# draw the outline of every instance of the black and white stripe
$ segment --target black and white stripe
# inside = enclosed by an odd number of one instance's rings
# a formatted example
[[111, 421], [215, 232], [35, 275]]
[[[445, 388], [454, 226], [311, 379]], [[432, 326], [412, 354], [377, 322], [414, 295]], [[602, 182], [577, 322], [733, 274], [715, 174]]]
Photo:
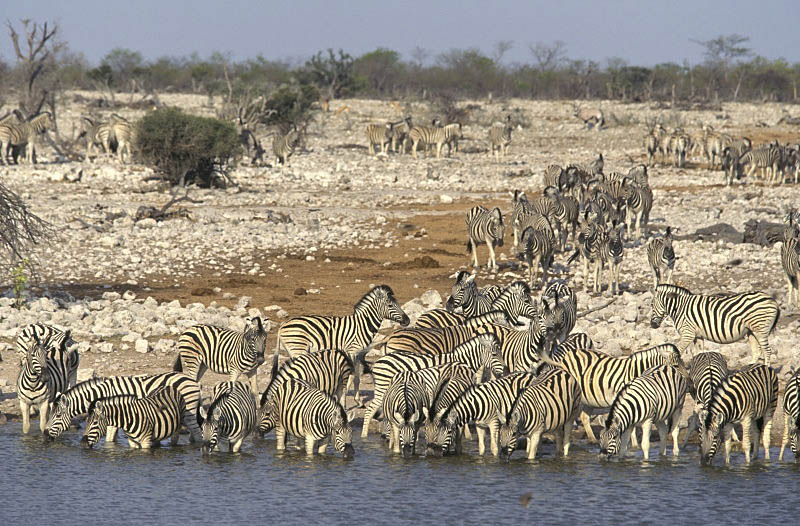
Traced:
[[[33, 345], [28, 344], [24, 359], [21, 361], [16, 386], [22, 418], [23, 433], [28, 433], [30, 428], [30, 406], [38, 406], [41, 433], [45, 431], [51, 402], [55, 400], [57, 394], [65, 391], [75, 384], [79, 359], [77, 348], [70, 351], [67, 346], [71, 339], [69, 331], [58, 336], [51, 332], [47, 341], [42, 341], [36, 331], [37, 326], [29, 326], [33, 339]], [[44, 326], [48, 329], [55, 328]]]
[[[427, 410], [426, 420], [423, 426], [423, 431], [429, 446], [437, 442], [437, 427], [432, 419], [436, 414], [450, 406], [461, 394], [474, 384], [473, 372], [468, 367], [458, 363], [446, 364], [446, 369], [442, 371], [440, 382], [433, 390], [433, 395]], [[455, 438], [452, 444], [456, 454], [460, 454], [462, 449], [462, 436], [470, 438], [468, 425]], [[440, 448], [426, 447], [426, 454], [437, 456], [442, 456], [449, 452]]]
[[517, 436], [525, 436], [527, 440], [527, 458], [531, 460], [535, 458], [543, 432], [555, 434], [556, 454], [568, 455], [573, 422], [580, 409], [581, 393], [579, 383], [566, 371], [558, 369], [551, 369], [538, 375], [535, 381], [522, 390], [506, 413], [499, 412], [499, 448], [508, 461], [516, 448]]
[[351, 458], [355, 455], [352, 443], [352, 429], [349, 422], [352, 418], [334, 397], [299, 380], [290, 378], [278, 385], [274, 395], [262, 412], [269, 415], [261, 420], [260, 431], [266, 432], [265, 421], [275, 428], [277, 442], [277, 448], [280, 452], [286, 449], [286, 435], [290, 434], [305, 440], [306, 455], [313, 456], [318, 447], [319, 454], [325, 453], [328, 438], [336, 450], [342, 454], [344, 458]]
[[[577, 321], [577, 299], [574, 291], [570, 288], [566, 282], [558, 280], [551, 283], [545, 290], [542, 296], [542, 311], [541, 315], [544, 320], [543, 323], [554, 330], [556, 333], [555, 338], [557, 342], [563, 343], [574, 328]], [[547, 301], [547, 298], [552, 298], [552, 303]]]
[[110, 124], [113, 138], [117, 143], [117, 154], [119, 162], [123, 162], [126, 152], [130, 161], [132, 154], [132, 147], [135, 140], [135, 127], [130, 121], [116, 114], [112, 114], [109, 123]]
[[642, 234], [642, 230], [647, 228], [649, 221], [649, 217], [653, 204], [653, 193], [647, 181], [646, 167], [644, 167], [644, 172], [643, 179], [636, 180], [627, 186], [626, 205], [627, 209], [630, 213], [630, 226], [636, 236], [641, 238]]
[[79, 136], [85, 138], [87, 145], [86, 151], [84, 159], [91, 163], [91, 157], [94, 146], [100, 146], [104, 155], [108, 154], [111, 150], [111, 143], [114, 136], [113, 129], [111, 123], [95, 120], [87, 116], [82, 116], [81, 121], [84, 128], [81, 132]]
[[198, 409], [197, 420], [202, 427], [203, 441], [203, 455], [219, 449], [219, 444], [227, 441], [229, 452], [237, 453], [240, 449], [244, 439], [254, 431], [258, 423], [258, 410], [254, 394], [250, 389], [248, 385], [237, 381], [228, 381], [215, 384], [213, 395], [213, 401], [207, 411], [207, 417], [203, 419]]
[[376, 144], [380, 146], [380, 153], [385, 154], [388, 147], [391, 142], [393, 133], [393, 124], [388, 122], [384, 124], [368, 124], [365, 129], [368, 142], [368, 146], [370, 155], [375, 154], [375, 148], [374, 147]]
[[732, 343], [747, 337], [750, 345], [754, 361], [761, 359], [768, 365], [773, 355], [767, 339], [777, 324], [780, 313], [777, 302], [770, 296], [765, 293], [756, 291], [752, 292], [710, 296], [693, 293], [687, 289], [673, 285], [659, 285], [653, 293], [652, 303], [651, 328], [659, 328], [664, 317], [669, 316], [680, 336], [678, 348], [682, 352], [698, 339], [706, 340], [718, 343]]
[[539, 268], [541, 265], [542, 273], [542, 285], [547, 284], [548, 272], [553, 263], [553, 259], [555, 250], [556, 241], [552, 229], [537, 229], [533, 227], [528, 227], [523, 230], [520, 243], [521, 247], [518, 256], [528, 267], [528, 275], [530, 287], [534, 288], [537, 282]]
[[770, 144], [746, 152], [740, 156], [737, 162], [740, 168], [745, 174], [748, 178], [754, 176], [756, 169], [760, 170], [762, 178], [774, 184], [781, 180], [782, 182], [782, 174], [780, 170], [781, 166], [782, 154], [780, 147]]
[[476, 276], [466, 271], [459, 271], [456, 275], [456, 280], [451, 289], [451, 294], [445, 305], [446, 310], [451, 312], [460, 307], [465, 315], [470, 317], [489, 312], [492, 308], [492, 303], [504, 291], [500, 287], [493, 285], [486, 286], [479, 289], [475, 283]]
[[663, 283], [671, 283], [671, 278], [675, 263], [676, 258], [673, 246], [673, 240], [671, 227], [667, 226], [664, 238], [655, 238], [650, 240], [647, 245], [647, 253], [648, 261], [654, 275], [654, 288]]
[[290, 157], [294, 152], [298, 142], [299, 142], [299, 132], [295, 127], [285, 134], [279, 134], [274, 137], [272, 144], [272, 148], [273, 154], [276, 160], [276, 166], [282, 164], [288, 166]]
[[800, 307], [800, 233], [794, 221], [798, 214], [792, 209], [787, 216], [788, 222], [784, 230], [784, 237], [781, 249], [781, 264], [784, 271], [787, 283], [787, 302], [789, 306]]
[[584, 288], [588, 293], [590, 284], [590, 264], [594, 266], [593, 275], [593, 292], [600, 292], [602, 287], [600, 282], [601, 274], [604, 264], [603, 256], [608, 235], [601, 223], [589, 217], [590, 213], [588, 209], [584, 214], [580, 227], [580, 232], [578, 236], [578, 245], [574, 253], [567, 261], [568, 265], [580, 256], [583, 261], [583, 268]]
[[473, 338], [480, 327], [490, 324], [506, 324], [507, 317], [502, 311], [491, 311], [485, 314], [469, 318], [462, 324], [439, 328], [411, 328], [396, 330], [384, 341], [384, 354], [399, 352], [404, 352], [422, 354], [440, 354], [450, 352], [458, 346]]
[[[151, 375], [116, 376], [104, 378], [93, 378], [79, 383], [65, 392], [58, 394], [54, 402], [52, 413], [48, 420], [46, 433], [51, 439], [55, 439], [68, 429], [74, 419], [87, 415], [91, 404], [98, 399], [121, 395], [130, 395], [141, 398], [146, 396], [165, 386], [175, 388], [187, 409], [183, 422], [190, 432], [192, 442], [201, 440], [201, 436], [196, 416], [200, 403], [201, 390], [197, 381], [185, 374], [176, 371]], [[107, 435], [107, 440], [113, 440], [116, 428]]]
[[[37, 338], [39, 342], [47, 348], [54, 346], [60, 347], [65, 340], [67, 347], [72, 347], [75, 343], [71, 337], [69, 331], [64, 331], [54, 326], [40, 323], [24, 326], [18, 336], [16, 342], [16, 349], [20, 362], [25, 359], [28, 350], [36, 344]], [[77, 372], [77, 365], [78, 356], [77, 353], [71, 357], [75, 362], [69, 364], [70, 369], [74, 368]]]
[[607, 239], [603, 249], [603, 254], [600, 258], [608, 264], [609, 280], [609, 291], [613, 297], [620, 291], [619, 276], [624, 253], [624, 236], [627, 226], [624, 222], [620, 224], [612, 224], [611, 228], [607, 230]]
[[683, 445], [684, 449], [692, 433], [700, 427], [699, 415], [703, 410], [707, 410], [713, 393], [729, 374], [727, 362], [722, 354], [715, 352], [702, 352], [693, 357], [687, 365], [690, 380], [689, 391], [695, 401], [695, 409], [693, 414], [689, 419]]
[[392, 123], [392, 130], [391, 143], [392, 151], [396, 153], [398, 152], [397, 145], [400, 144], [400, 153], [405, 153], [407, 147], [408, 135], [413, 126], [412, 120], [411, 116], [407, 116], [403, 120]]
[[414, 126], [410, 131], [408, 137], [412, 143], [412, 154], [415, 159], [417, 156], [417, 148], [419, 144], [435, 146], [437, 159], [441, 156], [441, 150], [444, 145], [461, 136], [461, 124], [455, 124], [443, 127], [431, 126]]
[[623, 458], [636, 426], [641, 426], [642, 432], [641, 446], [644, 460], [649, 460], [650, 435], [653, 424], [658, 429], [660, 440], [660, 452], [662, 456], [666, 454], [668, 435], [672, 435], [674, 458], [679, 455], [678, 437], [679, 429], [679, 421], [688, 385], [687, 378], [676, 368], [669, 365], [660, 365], [648, 370], [622, 387], [611, 405], [604, 429], [600, 434], [600, 457], [611, 458], [615, 456]]
[[785, 420], [784, 425], [784, 431], [779, 456], [779, 460], [783, 460], [784, 450], [788, 443], [796, 461], [800, 461], [800, 371], [797, 371], [787, 382], [784, 390], [783, 407]]
[[435, 369], [424, 369], [416, 371], [404, 371], [397, 374], [387, 388], [383, 398], [382, 407], [382, 412], [388, 423], [390, 431], [390, 446], [394, 453], [401, 454], [407, 458], [415, 454], [418, 432], [424, 420], [432, 397], [426, 385], [426, 377], [430, 376], [430, 383], [438, 382], [439, 371]]
[[512, 135], [511, 115], [507, 115], [505, 123], [500, 122], [496, 122], [488, 129], [489, 154], [490, 158], [493, 154], [498, 161], [500, 156], [504, 156], [508, 153], [508, 149], [511, 143]]
[[482, 206], [475, 206], [467, 213], [466, 222], [468, 239], [466, 245], [467, 251], [472, 251], [473, 259], [473, 266], [479, 268], [477, 253], [477, 246], [481, 244], [486, 244], [489, 251], [488, 268], [498, 268], [496, 261], [494, 249], [495, 246], [503, 246], [504, 228], [502, 214], [499, 208], [495, 208], [491, 211]]
[[701, 449], [701, 464], [708, 464], [712, 462], [717, 450], [723, 441], [725, 445], [725, 464], [730, 463], [731, 433], [734, 423], [740, 423], [742, 428], [742, 447], [747, 464], [751, 458], [751, 444], [754, 448], [752, 458], [758, 458], [759, 434], [762, 435], [766, 459], [769, 459], [769, 448], [771, 435], [772, 419], [777, 406], [778, 390], [778, 379], [774, 370], [764, 365], [753, 365], [733, 373], [713, 392], [707, 411], [703, 411], [700, 416], [703, 430]]
[[90, 405], [84, 434], [81, 440], [81, 446], [92, 448], [107, 432], [107, 427], [111, 426], [121, 429], [126, 433], [130, 447], [147, 449], [170, 436], [174, 445], [177, 441], [177, 435], [187, 408], [177, 390], [171, 386], [163, 386], [142, 398], [131, 395], [118, 395], [93, 401]]
[[182, 372], [199, 381], [207, 369], [220, 374], [230, 374], [230, 381], [237, 381], [241, 375], [248, 377], [253, 391], [257, 393], [257, 369], [264, 361], [264, 355], [269, 324], [265, 327], [259, 316], [247, 320], [244, 332], [208, 325], [198, 325], [191, 327], [182, 333], [178, 341], [178, 356], [173, 367], [173, 371]]
[[5, 164], [7, 152], [13, 147], [26, 146], [26, 162], [33, 164], [34, 162], [36, 145], [36, 137], [53, 126], [52, 115], [48, 112], [43, 112], [31, 118], [28, 121], [19, 123], [7, 122], [0, 124], [0, 164]]

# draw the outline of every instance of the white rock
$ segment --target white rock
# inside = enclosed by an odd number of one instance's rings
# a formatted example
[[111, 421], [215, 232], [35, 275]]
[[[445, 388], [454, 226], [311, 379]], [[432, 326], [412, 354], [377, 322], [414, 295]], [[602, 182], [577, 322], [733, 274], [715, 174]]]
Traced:
[[135, 340], [134, 349], [137, 353], [146, 354], [149, 350], [149, 342], [144, 339]]
[[136, 226], [141, 229], [149, 229], [153, 228], [157, 226], [157, 221], [154, 219], [150, 218], [146, 218], [136, 222]]
[[445, 194], [440, 194], [439, 198], [441, 203], [446, 204], [450, 204], [454, 202], [454, 198], [452, 196]]
[[287, 318], [289, 315], [287, 311], [281, 308], [281, 309], [278, 310], [276, 314], [276, 317], [280, 319]]
[[423, 293], [420, 297], [421, 303], [430, 309], [440, 308], [442, 304], [442, 298], [440, 294], [437, 290], [433, 289], [429, 289]]
[[105, 353], [109, 353], [113, 352], [113, 344], [109, 342], [105, 342], [98, 344], [96, 347], [98, 351], [98, 352]]
[[159, 339], [154, 348], [154, 350], [160, 352], [164, 353], [171, 352], [175, 345], [175, 341], [168, 339]]
[[638, 318], [638, 308], [634, 305], [628, 305], [623, 311], [622, 316], [625, 321], [631, 323], [635, 323]]

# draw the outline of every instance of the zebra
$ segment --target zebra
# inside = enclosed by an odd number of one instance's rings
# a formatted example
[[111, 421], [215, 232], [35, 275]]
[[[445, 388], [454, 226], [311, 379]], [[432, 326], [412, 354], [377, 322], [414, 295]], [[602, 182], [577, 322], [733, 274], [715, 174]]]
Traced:
[[436, 149], [436, 157], [440, 159], [442, 146], [447, 143], [453, 140], [453, 137], [457, 137], [461, 135], [461, 126], [459, 123], [456, 127], [418, 126], [414, 126], [409, 132], [408, 137], [412, 143], [412, 156], [417, 159], [417, 147], [419, 143], [426, 145], [435, 145]]
[[545, 215], [534, 210], [532, 204], [528, 209], [513, 220], [512, 225], [512, 232], [515, 237], [515, 242], [514, 247], [519, 248], [522, 234], [528, 227], [538, 231], [542, 231], [548, 234], [548, 237], [556, 238], [553, 226], [555, 220], [555, 216], [552, 221]]
[[[555, 340], [559, 343], [564, 343], [577, 322], [577, 300], [573, 291], [564, 283], [554, 282], [545, 290], [541, 300], [542, 309], [540, 314], [544, 324], [552, 329], [555, 333]], [[552, 298], [552, 308], [550, 305], [547, 298]]]
[[112, 124], [108, 122], [97, 121], [87, 116], [82, 116], [81, 119], [84, 127], [78, 138], [85, 137], [87, 145], [85, 156], [85, 160], [91, 162], [90, 159], [92, 153], [92, 149], [95, 145], [99, 145], [102, 149], [103, 155], [108, 154], [111, 150], [111, 140], [114, 136]]
[[28, 347], [25, 358], [21, 363], [16, 385], [18, 399], [22, 416], [22, 432], [26, 434], [30, 431], [30, 406], [38, 406], [40, 421], [40, 430], [43, 434], [47, 425], [49, 407], [58, 393], [65, 391], [75, 384], [79, 361], [79, 357], [77, 349], [69, 351], [66, 344], [71, 340], [71, 332], [67, 331], [59, 343], [55, 342], [56, 338], [52, 337], [47, 341], [42, 341], [37, 333], [33, 332], [34, 343]]
[[751, 178], [754, 174], [756, 169], [760, 169], [763, 177], [765, 170], [767, 174], [765, 179], [776, 184], [780, 176], [779, 171], [781, 160], [781, 152], [780, 148], [769, 145], [768, 146], [748, 151], [741, 155], [737, 161], [738, 165], [743, 167], [747, 166], [748, 168], [746, 175]]
[[623, 386], [613, 401], [603, 430], [600, 435], [600, 456], [609, 459], [615, 456], [624, 457], [633, 432], [636, 426], [640, 426], [642, 430], [641, 448], [643, 453], [644, 460], [649, 460], [650, 433], [653, 425], [658, 429], [660, 441], [660, 455], [666, 455], [667, 443], [667, 436], [672, 434], [673, 450], [673, 457], [678, 457], [679, 453], [678, 438], [680, 418], [688, 385], [687, 378], [674, 367], [667, 365], [659, 365], [647, 371]]
[[671, 284], [671, 278], [675, 263], [676, 258], [673, 245], [672, 229], [668, 226], [663, 238], [655, 238], [650, 240], [647, 245], [647, 253], [648, 261], [654, 275], [654, 287], [658, 287], [662, 283]]
[[795, 456], [795, 461], [800, 461], [800, 371], [797, 371], [787, 382], [784, 390], [783, 409], [785, 418], [784, 427], [784, 431], [779, 456], [779, 460], [783, 461], [784, 451], [787, 443], [790, 445], [791, 450]]
[[[40, 343], [47, 348], [54, 346], [60, 347], [62, 343], [66, 341], [67, 348], [75, 344], [69, 331], [63, 331], [56, 327], [49, 325], [38, 323], [24, 326], [18, 336], [16, 342], [16, 346], [17, 354], [21, 362], [25, 359], [28, 351], [32, 346], [36, 344], [37, 338]], [[78, 355], [76, 354], [71, 356], [75, 362], [69, 364], [70, 369], [74, 369], [77, 375], [77, 365]], [[75, 383], [73, 378], [72, 384]]]
[[364, 416], [361, 437], [366, 439], [369, 429], [369, 425], [377, 409], [381, 406], [384, 394], [393, 377], [399, 372], [418, 370], [448, 363], [457, 362], [468, 366], [473, 373], [476, 382], [481, 381], [484, 370], [488, 368], [497, 378], [502, 375], [505, 368], [501, 359], [499, 343], [496, 337], [490, 333], [476, 336], [455, 348], [452, 352], [439, 354], [391, 353], [378, 359], [370, 368], [365, 365], [365, 372], [372, 372], [374, 387], [374, 396], [367, 406]]
[[788, 223], [784, 231], [784, 236], [781, 248], [781, 264], [786, 276], [787, 286], [787, 302], [790, 307], [793, 306], [800, 307], [800, 236], [794, 219], [796, 212], [792, 209], [787, 217]]
[[[345, 388], [352, 377], [357, 393], [359, 389], [360, 377], [360, 370], [355, 368], [360, 364], [359, 360], [354, 361], [346, 352], [336, 349], [310, 352], [293, 356], [279, 368], [278, 363], [279, 355], [277, 349], [273, 357], [272, 372], [269, 384], [262, 394], [260, 400], [260, 406], [264, 407], [273, 394], [278, 385], [287, 378], [295, 378], [336, 397], [342, 406], [345, 406], [346, 394]], [[366, 355], [367, 350], [360, 351]]]
[[127, 152], [129, 160], [132, 156], [132, 146], [135, 140], [135, 128], [132, 123], [126, 119], [116, 114], [112, 114], [110, 122], [113, 136], [117, 143], [117, 152], [119, 161], [124, 163], [124, 154]]
[[747, 336], [750, 345], [754, 361], [759, 359], [759, 355], [768, 366], [773, 354], [768, 342], [768, 337], [777, 324], [780, 312], [777, 302], [770, 296], [759, 291], [711, 296], [693, 293], [687, 289], [679, 286], [661, 284], [653, 292], [652, 303], [651, 328], [659, 328], [665, 315], [671, 317], [680, 336], [677, 348], [682, 352], [699, 339], [720, 343], [733, 343]]
[[457, 154], [459, 150], [458, 142], [463, 139], [463, 129], [461, 123], [452, 123], [444, 126], [446, 137], [445, 143], [448, 147], [448, 156], [449, 158], [454, 150]]
[[707, 409], [713, 392], [729, 374], [727, 362], [722, 354], [715, 352], [702, 352], [693, 357], [687, 365], [690, 380], [689, 391], [695, 402], [695, 411], [689, 419], [683, 445], [685, 449], [691, 435], [701, 424], [698, 416], [703, 409]]
[[574, 197], [561, 195], [558, 191], [548, 193], [546, 188], [544, 196], [552, 203], [554, 223], [558, 232], [559, 250], [565, 250], [568, 233], [568, 225], [570, 229], [573, 242], [577, 233], [577, 226], [579, 214], [579, 203]]
[[508, 153], [508, 149], [512, 139], [511, 115], [508, 115], [505, 122], [506, 123], [496, 122], [488, 129], [489, 157], [495, 156], [495, 160], [499, 160], [500, 155], [504, 156]]
[[397, 145], [399, 142], [401, 149], [401, 153], [405, 153], [409, 133], [413, 126], [412, 120], [411, 116], [406, 116], [403, 120], [393, 123], [392, 124], [391, 147], [393, 152], [397, 153]]
[[608, 234], [601, 224], [589, 218], [589, 210], [585, 210], [578, 239], [579, 246], [575, 250], [573, 254], [567, 261], [568, 264], [572, 263], [578, 256], [582, 257], [584, 265], [583, 264], [584, 287], [587, 292], [589, 291], [590, 276], [589, 269], [591, 263], [594, 267], [594, 275], [593, 292], [601, 292], [600, 276], [604, 263], [604, 248], [607, 242]]
[[[333, 396], [294, 378], [288, 378], [277, 386], [274, 397], [262, 412], [269, 414], [268, 422], [275, 428], [278, 451], [286, 450], [286, 437], [287, 433], [305, 440], [305, 448], [307, 456], [313, 456], [318, 447], [319, 454], [323, 454], [327, 446], [325, 439], [329, 438], [336, 451], [340, 452], [345, 459], [352, 459], [355, 453], [352, 443], [352, 430], [350, 422], [354, 416], [354, 410], [347, 412]], [[259, 428], [263, 433], [265, 420], [263, 417]]]
[[560, 191], [562, 188], [562, 183], [566, 183], [565, 172], [564, 168], [557, 164], [550, 164], [545, 169], [543, 173], [543, 178], [545, 187], [550, 186], [557, 187]]
[[612, 224], [612, 228], [609, 229], [606, 242], [603, 248], [604, 253], [601, 259], [609, 263], [609, 291], [613, 297], [619, 292], [621, 293], [619, 282], [619, 276], [624, 250], [624, 237], [627, 226], [624, 222], [620, 224]]
[[450, 312], [460, 307], [465, 315], [470, 317], [487, 312], [492, 310], [492, 302], [502, 293], [503, 289], [497, 286], [491, 285], [486, 286], [479, 289], [475, 283], [475, 275], [465, 271], [459, 271], [455, 277], [456, 280], [451, 289], [451, 294], [445, 305], [445, 309]]
[[725, 444], [725, 465], [730, 463], [731, 433], [734, 423], [739, 422], [742, 428], [741, 446], [748, 464], [751, 459], [751, 445], [754, 446], [753, 458], [758, 458], [759, 434], [763, 432], [764, 459], [770, 459], [769, 448], [771, 435], [772, 419], [777, 406], [778, 390], [778, 378], [774, 370], [765, 365], [756, 364], [731, 374], [713, 392], [708, 408], [701, 413], [700, 419], [703, 424], [703, 434], [701, 448], [701, 464], [710, 464], [723, 439]]
[[647, 164], [651, 166], [654, 164], [655, 154], [659, 151], [660, 141], [660, 136], [654, 129], [645, 136], [643, 141], [645, 150], [647, 154], [648, 158]]
[[173, 386], [163, 386], [142, 398], [131, 395], [117, 395], [93, 401], [89, 406], [85, 432], [80, 442], [82, 447], [92, 448], [106, 434], [109, 426], [124, 430], [131, 448], [148, 449], [167, 437], [171, 437], [174, 444], [177, 440], [177, 436], [186, 408], [184, 401]]
[[380, 153], [385, 154], [388, 146], [392, 142], [393, 128], [393, 124], [389, 122], [382, 124], [368, 124], [365, 129], [368, 142], [369, 152], [370, 156], [375, 154], [374, 144], [380, 144]]
[[495, 246], [503, 247], [504, 227], [502, 214], [499, 208], [495, 208], [490, 211], [486, 208], [482, 206], [475, 206], [467, 213], [466, 222], [468, 237], [466, 245], [467, 252], [472, 251], [473, 259], [473, 265], [476, 269], [480, 267], [477, 256], [477, 245], [482, 244], [486, 244], [489, 251], [488, 268], [493, 270], [498, 268], [496, 261], [494, 249]]
[[[514, 281], [485, 307], [481, 306], [478, 310], [482, 311], [486, 308], [485, 314], [492, 311], [500, 311], [505, 315], [505, 319], [498, 319], [497, 323], [507, 323], [516, 324], [520, 316], [530, 318], [536, 315], [536, 310], [530, 297], [530, 287], [522, 281]], [[468, 296], [459, 296], [463, 299], [447, 303], [445, 309], [436, 309], [426, 312], [418, 318], [416, 324], [416, 328], [441, 328], [456, 325], [464, 325], [472, 318], [481, 314], [476, 314], [472, 316], [460, 315], [452, 312], [452, 305], [465, 299], [476, 302], [489, 297], [481, 295], [477, 300], [471, 299], [479, 297], [476, 288], [476, 292], [470, 292]], [[474, 284], [474, 276], [468, 279]], [[464, 310], [472, 310], [464, 306]], [[451, 295], [450, 300], [457, 296]], [[467, 303], [471, 307], [474, 303]]]
[[584, 125], [587, 129], [593, 128], [598, 131], [603, 127], [605, 123], [604, 114], [600, 108], [583, 108], [577, 104], [573, 104], [573, 116], [583, 121]]
[[[474, 384], [473, 372], [467, 367], [457, 363], [447, 364], [448, 369], [442, 372], [441, 383], [434, 388], [430, 403], [425, 414], [426, 420], [422, 428], [428, 443], [426, 447], [426, 455], [437, 456], [442, 456], [448, 452], [439, 448], [429, 447], [437, 441], [437, 427], [431, 417], [448, 407], [465, 391]], [[464, 426], [463, 431], [455, 437], [454, 444], [456, 453], [460, 455], [462, 447], [462, 435], [467, 438], [471, 438], [468, 426]]]
[[299, 131], [294, 127], [285, 134], [279, 134], [274, 137], [272, 144], [272, 148], [273, 154], [276, 159], [276, 166], [282, 164], [285, 166], [289, 166], [289, 158], [294, 152], [299, 140]]
[[419, 429], [426, 417], [427, 410], [431, 398], [421, 375], [430, 370], [424, 369], [417, 371], [404, 371], [397, 374], [387, 388], [383, 398], [382, 411], [390, 427], [390, 446], [395, 454], [402, 453], [403, 457], [408, 458], [416, 452], [416, 442]]
[[212, 451], [216, 449], [221, 441], [228, 442], [229, 452], [238, 453], [243, 441], [258, 426], [258, 410], [255, 397], [248, 385], [237, 381], [227, 381], [215, 384], [213, 395], [213, 401], [207, 411], [207, 417], [203, 420], [198, 407], [197, 420], [202, 427], [203, 439], [203, 454], [207, 455]]
[[526, 372], [518, 372], [484, 383], [470, 386], [446, 408], [431, 416], [433, 432], [431, 437], [428, 437], [428, 449], [433, 450], [439, 449], [442, 453], [446, 453], [456, 440], [461, 428], [475, 422], [477, 429], [479, 456], [486, 452], [485, 440], [488, 429], [491, 453], [495, 456], [499, 456], [498, 435], [500, 425], [499, 414], [506, 414], [522, 390], [536, 380], [536, 375]]
[[489, 324], [505, 323], [506, 315], [500, 311], [489, 311], [491, 312], [470, 318], [463, 324], [440, 328], [415, 328], [403, 329], [396, 331], [383, 342], [384, 348], [384, 355], [399, 352], [423, 354], [440, 354], [449, 352], [474, 337], [481, 326]]
[[645, 169], [644, 176], [644, 182], [637, 182], [635, 179], [632, 184], [628, 185], [625, 199], [627, 211], [630, 211], [631, 227], [637, 237], [642, 237], [642, 230], [647, 228], [649, 221], [649, 215], [652, 209], [653, 203], [653, 194], [652, 190], [647, 183], [647, 174]]
[[54, 122], [52, 116], [49, 112], [41, 112], [25, 122], [15, 123], [7, 122], [0, 125], [0, 164], [6, 164], [6, 159], [7, 151], [11, 151], [12, 147], [26, 145], [26, 162], [34, 165], [35, 159], [36, 139], [37, 135], [45, 132], [52, 127]]
[[542, 434], [552, 432], [556, 439], [556, 452], [567, 458], [571, 442], [570, 438], [573, 422], [580, 410], [581, 392], [578, 382], [567, 372], [559, 369], [552, 369], [537, 376], [536, 380], [521, 391], [506, 413], [499, 411], [499, 447], [508, 462], [516, 447], [518, 435], [527, 436], [527, 458], [531, 460], [535, 459]]
[[[201, 390], [198, 382], [184, 373], [168, 372], [152, 375], [119, 376], [104, 378], [93, 378], [79, 383], [64, 392], [57, 394], [53, 404], [53, 410], [47, 421], [46, 434], [50, 439], [55, 439], [68, 429], [73, 419], [88, 414], [90, 405], [98, 399], [119, 395], [130, 395], [140, 398], [144, 397], [165, 386], [175, 388], [187, 409], [183, 422], [190, 432], [190, 440], [194, 442], [202, 439], [196, 416], [200, 403]], [[106, 440], [111, 442], [116, 433], [116, 428], [110, 429]]]
[[528, 227], [522, 232], [521, 241], [522, 248], [518, 254], [518, 258], [527, 264], [530, 287], [534, 288], [540, 264], [542, 269], [542, 284], [546, 284], [548, 277], [547, 275], [550, 268], [552, 266], [556, 241], [551, 230], [538, 230], [532, 227]]
[[517, 190], [515, 190], [512, 199], [512, 206], [511, 219], [513, 239], [513, 246], [517, 248], [520, 231], [518, 225], [522, 217], [532, 213], [533, 209], [531, 204], [524, 193]]
[[624, 385], [652, 367], [659, 365], [671, 365], [688, 375], [678, 349], [673, 344], [662, 344], [622, 357], [613, 357], [594, 350], [563, 345], [551, 351], [546, 348], [542, 356], [544, 362], [553, 366], [563, 368], [575, 377], [580, 384], [583, 396], [581, 418], [588, 438], [592, 443], [597, 440], [590, 425], [590, 414], [599, 413], [612, 405], [614, 398]]
[[178, 355], [172, 369], [177, 372], [183, 372], [199, 382], [207, 369], [217, 373], [230, 375], [230, 381], [236, 381], [242, 374], [249, 379], [252, 391], [257, 393], [257, 368], [264, 363], [264, 355], [268, 331], [270, 327], [269, 322], [265, 326], [260, 317], [246, 319], [244, 332], [208, 325], [196, 325], [184, 331], [178, 339]]

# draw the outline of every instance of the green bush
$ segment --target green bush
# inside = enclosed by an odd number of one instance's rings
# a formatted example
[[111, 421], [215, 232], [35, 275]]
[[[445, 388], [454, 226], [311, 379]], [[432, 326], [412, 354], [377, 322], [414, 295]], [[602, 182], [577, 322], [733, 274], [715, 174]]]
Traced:
[[266, 104], [266, 109], [273, 111], [263, 124], [278, 124], [282, 129], [294, 126], [300, 128], [309, 121], [312, 104], [318, 100], [320, 95], [318, 90], [315, 86], [302, 83], [296, 84], [282, 85], [270, 94]]
[[172, 184], [188, 183], [193, 182], [202, 186], [224, 186], [225, 181], [231, 181], [226, 172], [241, 156], [241, 141], [234, 125], [217, 119], [189, 115], [176, 108], [163, 108], [150, 113], [137, 123], [137, 148], [144, 163], [151, 165], [163, 173]]

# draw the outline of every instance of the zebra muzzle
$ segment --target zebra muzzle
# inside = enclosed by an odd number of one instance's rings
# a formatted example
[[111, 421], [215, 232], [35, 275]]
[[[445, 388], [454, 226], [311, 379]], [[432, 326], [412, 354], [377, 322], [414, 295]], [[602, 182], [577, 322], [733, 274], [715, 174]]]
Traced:
[[506, 462], [510, 462], [511, 457], [514, 450], [513, 448], [508, 447], [503, 449], [502, 454], [503, 457]]
[[88, 437], [84, 436], [81, 440], [80, 443], [81, 447], [90, 449], [94, 446], [89, 441]]
[[659, 318], [651, 318], [651, 320], [650, 324], [651, 328], [656, 329], [660, 327], [662, 320]]
[[444, 457], [444, 450], [445, 449], [440, 446], [428, 446], [426, 449], [426, 456], [429, 456], [441, 458]]
[[342, 455], [344, 459], [353, 459], [355, 454], [354, 448], [353, 448], [352, 444], [346, 444], [343, 450]]

